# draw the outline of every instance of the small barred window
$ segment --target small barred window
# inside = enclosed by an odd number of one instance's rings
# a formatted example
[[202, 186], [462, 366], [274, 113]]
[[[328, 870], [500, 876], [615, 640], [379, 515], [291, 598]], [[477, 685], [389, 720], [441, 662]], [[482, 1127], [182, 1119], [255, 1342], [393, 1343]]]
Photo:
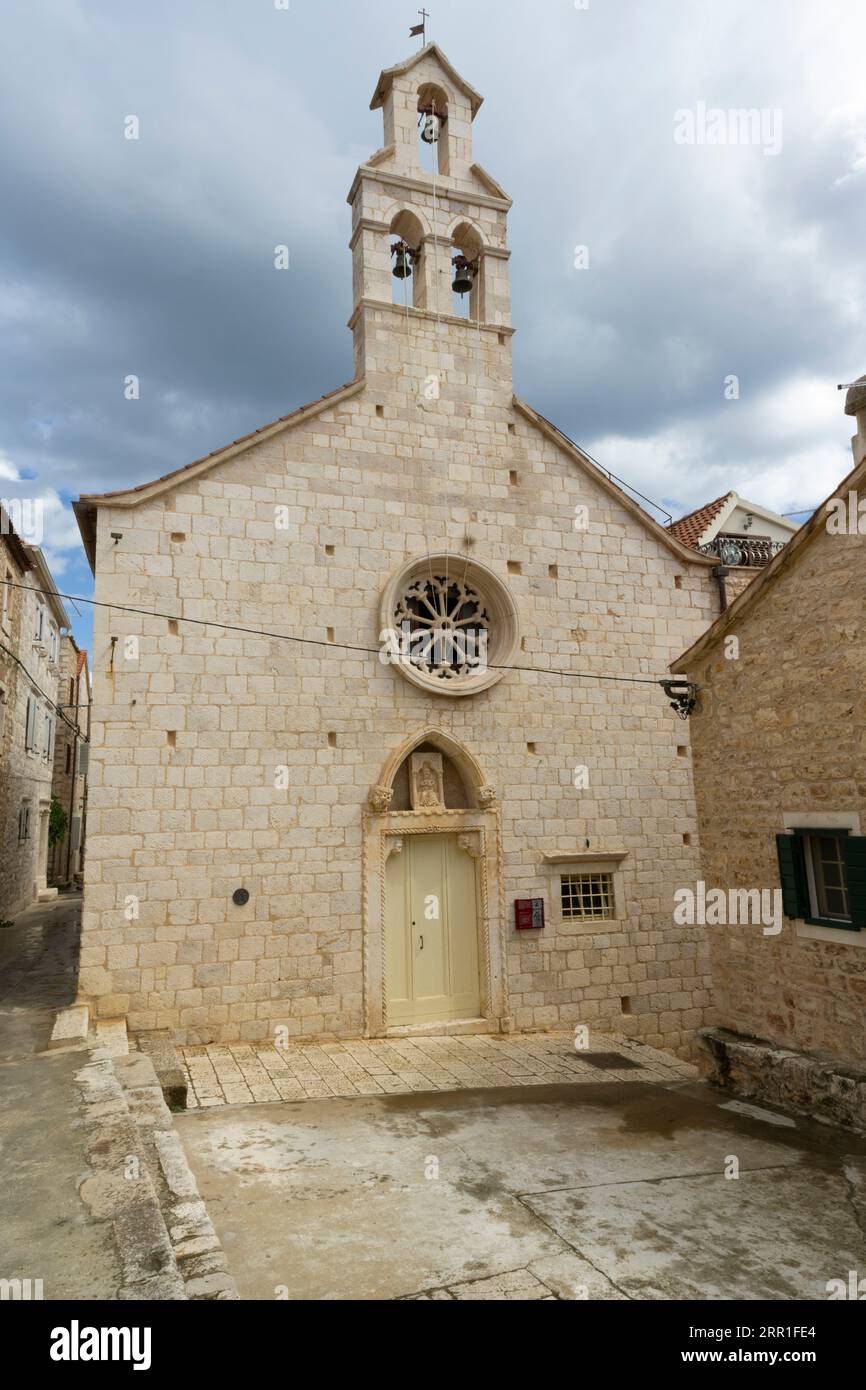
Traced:
[[561, 875], [561, 907], [563, 919], [606, 920], [614, 917], [614, 902], [613, 875], [609, 873], [577, 873]]

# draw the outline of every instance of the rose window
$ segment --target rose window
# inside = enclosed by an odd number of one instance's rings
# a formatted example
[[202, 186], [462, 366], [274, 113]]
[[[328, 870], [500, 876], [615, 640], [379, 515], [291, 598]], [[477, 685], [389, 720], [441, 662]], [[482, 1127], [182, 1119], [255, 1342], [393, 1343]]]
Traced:
[[514, 651], [517, 638], [517, 612], [507, 587], [487, 568], [465, 556], [447, 555], [420, 559], [404, 567], [387, 585], [381, 608], [383, 659], [396, 668], [413, 683], [446, 695], [461, 695], [483, 690], [500, 679]]
[[403, 639], [402, 648], [407, 659], [419, 670], [443, 682], [473, 674], [486, 667], [490, 620], [485, 602], [481, 595], [465, 581], [435, 574], [412, 583], [397, 603], [394, 616], [397, 631]]

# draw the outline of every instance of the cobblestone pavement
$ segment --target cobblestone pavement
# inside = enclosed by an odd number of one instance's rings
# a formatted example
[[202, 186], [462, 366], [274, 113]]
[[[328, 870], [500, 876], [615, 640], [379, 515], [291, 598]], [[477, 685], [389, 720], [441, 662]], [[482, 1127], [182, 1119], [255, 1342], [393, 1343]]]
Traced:
[[[696, 1067], [633, 1040], [591, 1033], [587, 1050], [576, 1050], [574, 1036], [566, 1032], [505, 1035], [444, 1035], [410, 1039], [364, 1040], [278, 1048], [273, 1045], [238, 1044], [189, 1046], [180, 1050], [189, 1081], [188, 1109], [247, 1103], [316, 1099], [330, 1096], [377, 1095], [499, 1087], [546, 1085], [559, 1082], [640, 1081], [655, 1082], [696, 1078]], [[601, 1056], [604, 1067], [592, 1060]]]

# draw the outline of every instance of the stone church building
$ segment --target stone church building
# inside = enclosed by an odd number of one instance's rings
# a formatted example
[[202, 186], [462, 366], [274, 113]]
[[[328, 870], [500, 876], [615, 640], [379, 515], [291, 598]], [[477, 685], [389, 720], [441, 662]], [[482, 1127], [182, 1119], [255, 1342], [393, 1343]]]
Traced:
[[[708, 962], [700, 928], [672, 924], [673, 890], [700, 876], [688, 733], [657, 683], [720, 611], [714, 560], [680, 544], [512, 389], [507, 193], [473, 158], [473, 122], [483, 100], [433, 43], [379, 77], [371, 106], [384, 114], [384, 145], [360, 167], [350, 191], [355, 379], [327, 396], [184, 468], [126, 491], [83, 496], [75, 506], [96, 581], [96, 611], [91, 771], [80, 997], [98, 1017], [126, 1015], [132, 1029], [170, 1028], [181, 1042], [344, 1037], [430, 1030], [494, 1032], [587, 1024], [681, 1051], [709, 1014]], [[461, 314], [451, 293], [454, 279], [467, 291]]]

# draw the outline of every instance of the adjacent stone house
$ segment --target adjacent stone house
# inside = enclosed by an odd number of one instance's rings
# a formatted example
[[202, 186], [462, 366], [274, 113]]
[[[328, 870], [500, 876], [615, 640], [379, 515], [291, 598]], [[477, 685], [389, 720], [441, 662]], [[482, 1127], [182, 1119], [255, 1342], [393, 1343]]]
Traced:
[[[704, 898], [719, 888], [728, 902], [706, 915], [718, 1029], [707, 1035], [711, 1071], [721, 1081], [772, 1099], [794, 1101], [819, 1114], [866, 1125], [866, 632], [866, 382], [849, 390], [847, 409], [858, 421], [854, 471], [738, 599], [674, 665], [700, 688], [691, 726]], [[731, 893], [766, 893], [763, 915], [747, 910], [745, 896], [735, 905]]]
[[668, 530], [681, 542], [703, 554], [716, 557], [716, 577], [719, 584], [722, 609], [734, 600], [794, 535], [799, 527], [790, 519], [741, 497], [733, 490], [672, 522]]
[[[22, 612], [21, 587], [30, 568], [30, 561], [5, 509], [0, 506], [0, 670], [0, 921], [7, 920], [21, 905], [25, 891], [22, 882], [19, 846], [23, 827], [19, 819], [26, 799], [22, 770], [26, 766], [20, 734], [16, 721], [20, 667]], [[28, 867], [25, 881], [29, 885], [31, 878]]]
[[47, 883], [48, 835], [58, 696], [60, 631], [70, 623], [40, 549], [22, 542], [4, 509], [0, 509], [0, 720], [0, 919], [8, 920], [36, 899], [44, 900], [57, 894]]
[[52, 791], [67, 818], [65, 832], [49, 849], [48, 878], [51, 885], [64, 886], [81, 881], [84, 852], [87, 792], [87, 763], [90, 717], [90, 689], [87, 655], [69, 634], [62, 634], [60, 641], [60, 669], [59, 692], [62, 717], [57, 720]]
[[675, 652], [694, 640], [720, 611], [712, 560], [679, 543], [512, 389], [506, 192], [474, 159], [471, 134], [482, 99], [434, 44], [379, 77], [371, 107], [384, 113], [384, 145], [359, 169], [350, 191], [355, 379], [335, 392], [186, 467], [126, 491], [82, 497], [75, 506], [102, 607], [95, 610], [94, 697], [80, 997], [100, 1016], [126, 1015], [133, 1029], [171, 1028], [182, 1041], [405, 1034], [421, 1030], [494, 1031], [587, 1023], [684, 1051], [709, 1009], [708, 964], [701, 929], [671, 926], [673, 887], [699, 872], [687, 725], [675, 718], [658, 684]]

